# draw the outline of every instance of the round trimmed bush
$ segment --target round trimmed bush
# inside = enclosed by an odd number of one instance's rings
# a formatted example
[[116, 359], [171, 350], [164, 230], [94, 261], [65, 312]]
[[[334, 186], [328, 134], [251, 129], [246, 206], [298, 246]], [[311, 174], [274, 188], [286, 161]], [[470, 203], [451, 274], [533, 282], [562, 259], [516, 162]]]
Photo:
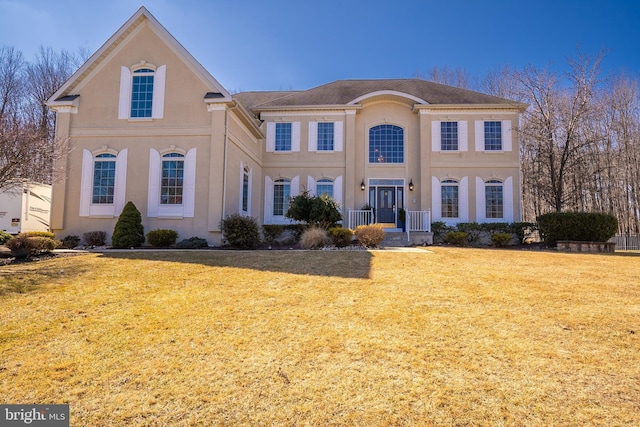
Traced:
[[175, 244], [178, 237], [178, 233], [176, 231], [167, 229], [156, 229], [148, 232], [146, 236], [149, 244], [154, 247], [169, 247]]
[[538, 227], [542, 238], [547, 245], [551, 246], [555, 246], [558, 240], [581, 241], [605, 242], [615, 235], [618, 229], [618, 223], [617, 218], [612, 215], [601, 213], [575, 212], [553, 212], [541, 215], [537, 219]]

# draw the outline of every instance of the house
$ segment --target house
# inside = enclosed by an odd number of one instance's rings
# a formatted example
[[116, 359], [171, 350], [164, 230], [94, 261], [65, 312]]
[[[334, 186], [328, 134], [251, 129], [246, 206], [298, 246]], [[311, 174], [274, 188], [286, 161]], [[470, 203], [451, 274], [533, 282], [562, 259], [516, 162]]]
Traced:
[[12, 234], [16, 234], [29, 231], [49, 231], [50, 223], [51, 199], [52, 189], [51, 185], [27, 181], [23, 181], [11, 186], [0, 194], [0, 230]]
[[218, 246], [221, 242], [220, 220], [234, 213], [255, 217], [263, 224], [285, 224], [289, 197], [305, 191], [329, 194], [342, 205], [346, 227], [376, 221], [390, 230], [400, 230], [404, 212], [406, 229], [425, 240], [431, 222], [513, 222], [521, 219], [521, 194], [518, 141], [515, 131], [523, 105], [493, 96], [416, 79], [376, 80], [340, 80], [307, 90], [248, 92], [232, 95], [190, 55], [143, 6], [48, 100], [49, 107], [57, 112], [56, 138], [69, 138], [74, 147], [59, 167], [66, 169], [67, 180], [54, 184], [51, 226], [59, 237], [103, 229], [110, 234], [125, 203], [132, 200], [141, 212], [145, 229], [175, 229], [182, 238], [198, 236]]

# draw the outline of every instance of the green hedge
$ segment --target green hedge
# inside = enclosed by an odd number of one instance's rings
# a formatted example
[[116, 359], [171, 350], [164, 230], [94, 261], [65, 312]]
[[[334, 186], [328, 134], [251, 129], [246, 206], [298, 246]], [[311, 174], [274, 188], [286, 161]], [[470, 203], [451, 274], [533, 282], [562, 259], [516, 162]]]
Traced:
[[558, 240], [606, 242], [615, 235], [618, 229], [618, 222], [616, 217], [608, 214], [598, 213], [576, 212], [552, 212], [537, 217], [537, 222], [541, 237], [545, 243], [550, 246], [555, 246]]

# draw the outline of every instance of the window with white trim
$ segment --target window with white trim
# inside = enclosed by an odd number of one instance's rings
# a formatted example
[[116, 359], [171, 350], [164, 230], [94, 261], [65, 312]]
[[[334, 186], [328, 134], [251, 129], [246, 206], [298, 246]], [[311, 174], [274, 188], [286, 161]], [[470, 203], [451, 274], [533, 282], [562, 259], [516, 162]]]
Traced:
[[186, 152], [172, 147], [170, 151], [161, 153], [155, 149], [150, 149], [147, 212], [147, 217], [170, 217], [175, 218], [194, 217], [195, 213], [196, 150], [194, 147]]
[[79, 216], [118, 216], [124, 206], [126, 183], [127, 155], [128, 149], [118, 151], [111, 149], [104, 148], [94, 152], [84, 149], [82, 153], [82, 168], [80, 198], [80, 209]]
[[446, 122], [442, 121], [441, 124], [441, 151], [458, 151], [458, 122]]
[[320, 122], [312, 121], [309, 122], [308, 145], [308, 151], [313, 152], [336, 152], [343, 151], [343, 121], [329, 122]]
[[484, 151], [502, 151], [502, 123], [499, 121], [484, 121]]
[[275, 180], [274, 179], [273, 190], [273, 207], [272, 216], [284, 216], [288, 210], [291, 193], [291, 180], [284, 178], [280, 178]]
[[456, 180], [447, 179], [442, 181], [441, 182], [441, 218], [459, 218], [459, 184]]
[[267, 122], [266, 152], [288, 153], [300, 151], [300, 122]]
[[163, 119], [166, 73], [166, 65], [156, 67], [143, 61], [133, 67], [121, 66], [118, 118], [123, 119], [141, 120], [148, 119]]
[[504, 218], [504, 202], [503, 185], [502, 181], [496, 180], [490, 180], [485, 182], [485, 200], [486, 218], [497, 219]]
[[404, 130], [398, 126], [387, 124], [383, 124], [369, 128], [369, 163], [404, 163]]
[[92, 192], [92, 204], [111, 204], [114, 202], [115, 186], [116, 162], [116, 155], [109, 153], [103, 153], [95, 156], [94, 163], [93, 185]]
[[244, 167], [242, 172], [241, 195], [241, 212], [246, 215], [248, 215], [250, 211], [249, 207], [250, 199], [250, 176], [251, 172], [248, 167]]
[[173, 152], [162, 155], [162, 174], [160, 192], [160, 203], [163, 205], [181, 205], [183, 201], [184, 175], [184, 154]]

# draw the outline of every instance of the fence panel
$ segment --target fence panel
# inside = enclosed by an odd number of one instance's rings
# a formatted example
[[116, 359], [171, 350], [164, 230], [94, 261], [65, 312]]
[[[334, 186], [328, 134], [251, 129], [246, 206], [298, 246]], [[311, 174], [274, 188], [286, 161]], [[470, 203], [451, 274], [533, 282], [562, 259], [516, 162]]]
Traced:
[[616, 250], [640, 250], [640, 235], [617, 235], [608, 241], [616, 243]]

